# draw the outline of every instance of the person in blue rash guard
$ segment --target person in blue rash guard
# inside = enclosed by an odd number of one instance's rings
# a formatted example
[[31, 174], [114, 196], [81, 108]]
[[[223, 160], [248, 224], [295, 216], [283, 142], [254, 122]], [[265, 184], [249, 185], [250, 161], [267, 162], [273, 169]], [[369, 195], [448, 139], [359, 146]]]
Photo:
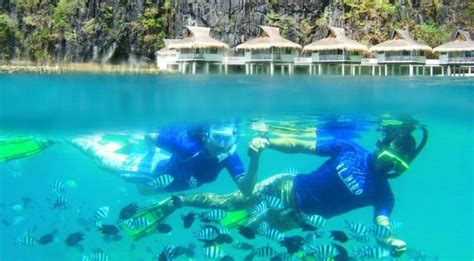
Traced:
[[[318, 168], [307, 174], [279, 174], [257, 183], [251, 197], [247, 197], [238, 192], [225, 195], [219, 195], [211, 193], [201, 193], [196, 195], [182, 196], [174, 196], [160, 203], [159, 214], [163, 216], [168, 216], [180, 207], [217, 208], [229, 211], [250, 209], [261, 201], [264, 196], [271, 196], [280, 198], [286, 208], [276, 211], [267, 211], [263, 220], [267, 222], [274, 228], [281, 230], [287, 230], [295, 228], [301, 225], [303, 220], [303, 214], [309, 215], [316, 214], [326, 218], [337, 216], [359, 208], [370, 206], [374, 207], [374, 223], [390, 229], [390, 215], [394, 206], [394, 197], [387, 179], [398, 177], [408, 169], [409, 165], [424, 147], [427, 140], [427, 130], [422, 126], [423, 138], [418, 147], [411, 131], [403, 132], [380, 139], [374, 152], [369, 151], [352, 141], [335, 139], [331, 140], [304, 141], [296, 139], [286, 138], [271, 139], [259, 138], [252, 140], [250, 147], [258, 154], [265, 149], [272, 149], [286, 153], [300, 153], [316, 155], [329, 158]], [[406, 243], [400, 239], [390, 236], [380, 240], [380, 243], [390, 249], [393, 256], [399, 256], [406, 251]], [[262, 219], [258, 217], [250, 226], [256, 226]]]
[[96, 142], [91, 137], [73, 139], [72, 143], [94, 159], [100, 167], [110, 172], [118, 173], [126, 181], [138, 184], [140, 192], [146, 195], [161, 192], [174, 192], [183, 191], [198, 187], [204, 184], [213, 182], [225, 167], [243, 194], [250, 195], [256, 180], [256, 153], [250, 153], [250, 164], [247, 172], [236, 150], [239, 134], [237, 124], [212, 124], [205, 127], [193, 128], [165, 128], [156, 133], [146, 134], [144, 141], [150, 152], [136, 155], [129, 153], [121, 153], [116, 147], [123, 150], [120, 146], [116, 146], [112, 143], [102, 141], [100, 136]]

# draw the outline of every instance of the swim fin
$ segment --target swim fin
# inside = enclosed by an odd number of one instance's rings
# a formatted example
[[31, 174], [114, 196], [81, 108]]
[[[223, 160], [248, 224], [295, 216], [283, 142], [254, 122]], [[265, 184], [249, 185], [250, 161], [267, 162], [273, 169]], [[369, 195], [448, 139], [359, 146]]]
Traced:
[[6, 140], [0, 140], [0, 162], [4, 162], [8, 161], [22, 158], [35, 155], [39, 153], [54, 143], [50, 141], [42, 138], [31, 136], [26, 137], [16, 137], [10, 138]]
[[249, 213], [246, 209], [244, 210], [235, 211], [231, 212], [227, 212], [227, 214], [225, 218], [224, 218], [220, 221], [221, 225], [229, 229], [235, 228], [247, 224], [249, 220]]
[[135, 214], [130, 218], [124, 221], [119, 225], [122, 230], [126, 234], [130, 237], [136, 240], [147, 236], [155, 233], [159, 225], [165, 221], [167, 217], [173, 213], [177, 208], [174, 204], [172, 199], [166, 199], [166, 200], [143, 207], [137, 210]]

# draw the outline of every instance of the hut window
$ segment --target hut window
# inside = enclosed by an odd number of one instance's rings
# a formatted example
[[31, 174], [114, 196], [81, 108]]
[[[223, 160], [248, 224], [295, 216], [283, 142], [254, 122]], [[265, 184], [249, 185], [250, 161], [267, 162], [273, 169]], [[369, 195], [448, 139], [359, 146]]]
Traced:
[[343, 50], [339, 49], [338, 48], [337, 53], [338, 55], [342, 55], [343, 54]]
[[470, 51], [466, 52], [466, 57], [474, 57], [474, 51], [472, 51], [468, 52]]
[[402, 54], [404, 56], [410, 56], [410, 52], [408, 51], [403, 51]]
[[218, 52], [218, 48], [214, 47], [210, 48], [210, 53], [213, 54], [217, 54]]
[[285, 48], [284, 50], [284, 54], [291, 54], [292, 52], [291, 48]]

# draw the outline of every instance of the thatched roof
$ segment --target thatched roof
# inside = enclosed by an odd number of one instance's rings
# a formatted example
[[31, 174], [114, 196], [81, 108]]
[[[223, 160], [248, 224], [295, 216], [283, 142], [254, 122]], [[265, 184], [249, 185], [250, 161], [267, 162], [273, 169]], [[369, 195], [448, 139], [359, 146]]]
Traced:
[[174, 48], [170, 48], [171, 45], [176, 42], [180, 41], [180, 39], [163, 39], [164, 43], [165, 43], [165, 47], [157, 51], [156, 53], [162, 55], [170, 54], [174, 54], [176, 52]]
[[466, 31], [458, 30], [455, 35], [453, 41], [447, 43], [442, 45], [435, 48], [434, 49], [435, 52], [442, 52], [463, 51], [474, 51], [474, 41], [470, 38], [470, 34]]
[[370, 48], [370, 51], [374, 52], [383, 51], [381, 52], [390, 51], [429, 51], [433, 50], [427, 45], [422, 44], [416, 41], [410, 37], [409, 33], [405, 30], [396, 30], [392, 33], [391, 40], [386, 41]]
[[172, 49], [184, 49], [205, 48], [221, 48], [228, 49], [229, 47], [228, 45], [211, 37], [210, 34], [210, 28], [206, 27], [187, 26], [187, 35], [185, 38], [181, 39], [168, 40], [169, 42], [166, 48], [169, 50]]
[[261, 30], [260, 31], [260, 35], [256, 38], [247, 41], [237, 46], [235, 50], [250, 49], [254, 50], [259, 49], [269, 49], [273, 47], [279, 48], [283, 48], [302, 49], [301, 45], [298, 44], [284, 38], [280, 34], [280, 29], [276, 27], [260, 26]]
[[368, 51], [368, 47], [348, 38], [345, 34], [345, 30], [341, 28], [334, 27], [330, 27], [326, 36], [326, 38], [316, 41], [304, 47], [302, 51], [311, 51], [334, 50], [357, 51]]

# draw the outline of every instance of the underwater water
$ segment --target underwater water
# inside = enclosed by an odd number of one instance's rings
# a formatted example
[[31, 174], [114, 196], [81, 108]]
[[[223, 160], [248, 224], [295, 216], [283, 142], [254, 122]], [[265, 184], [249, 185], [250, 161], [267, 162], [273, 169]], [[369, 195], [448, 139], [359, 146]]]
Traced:
[[[246, 167], [249, 161], [247, 154], [248, 145], [252, 138], [262, 135], [261, 126], [267, 126], [271, 136], [289, 136], [307, 139], [336, 137], [351, 139], [372, 151], [380, 134], [377, 130], [382, 115], [397, 115], [410, 116], [428, 129], [429, 138], [426, 146], [402, 176], [389, 181], [395, 196], [395, 207], [391, 217], [402, 224], [393, 234], [407, 242], [409, 250], [400, 260], [468, 260], [474, 259], [474, 199], [473, 195], [474, 153], [474, 78], [443, 78], [305, 77], [278, 77], [231, 75], [227, 76], [205, 75], [190, 76], [174, 75], [145, 76], [129, 75], [84, 75], [80, 74], [44, 75], [0, 75], [0, 141], [20, 136], [33, 136], [53, 140], [54, 144], [36, 155], [0, 163], [0, 260], [81, 260], [99, 249], [108, 255], [110, 260], [154, 260], [166, 245], [181, 246], [196, 245], [194, 260], [203, 260], [202, 244], [193, 237], [201, 224], [198, 220], [188, 229], [183, 228], [181, 216], [192, 210], [184, 207], [171, 215], [166, 222], [172, 227], [171, 233], [157, 233], [136, 241], [121, 232], [121, 240], [105, 240], [97, 228], [83, 222], [93, 218], [98, 208], [108, 206], [110, 210], [102, 224], [115, 224], [121, 209], [132, 201], [142, 206], [150, 202], [167, 198], [170, 192], [146, 196], [139, 194], [136, 186], [103, 169], [68, 142], [72, 137], [101, 133], [117, 133], [133, 136], [170, 126], [192, 126], [221, 120], [238, 119], [240, 135], [237, 149]], [[312, 155], [285, 154], [269, 150], [262, 152], [257, 182], [288, 169], [301, 173], [309, 173], [323, 163], [326, 158]], [[371, 225], [373, 217], [372, 207], [366, 207], [328, 220], [318, 244], [334, 243], [326, 234], [331, 230], [343, 230], [346, 220]], [[182, 193], [186, 195], [203, 192], [230, 193], [238, 188], [224, 169], [214, 182]], [[259, 236], [249, 241], [233, 230], [229, 233], [236, 242], [246, 242], [258, 248], [270, 244], [277, 252], [286, 252], [277, 242]], [[53, 242], [46, 245], [15, 244], [16, 240], [27, 232], [38, 237], [57, 230]], [[237, 260], [243, 260], [250, 251], [234, 249], [230, 244], [222, 244], [219, 249]], [[85, 233], [79, 247], [68, 247], [64, 242], [67, 236], [75, 232]], [[351, 254], [355, 246], [375, 245], [375, 241], [362, 243], [351, 240], [343, 245]], [[60, 195], [70, 202], [65, 209], [53, 209], [52, 204]], [[63, 193], [53, 192], [52, 185], [56, 180], [66, 184]], [[288, 236], [308, 234], [298, 229], [284, 232]], [[417, 259], [414, 253], [424, 253]], [[176, 260], [188, 260], [184, 255]], [[270, 258], [255, 258], [262, 261]]]

